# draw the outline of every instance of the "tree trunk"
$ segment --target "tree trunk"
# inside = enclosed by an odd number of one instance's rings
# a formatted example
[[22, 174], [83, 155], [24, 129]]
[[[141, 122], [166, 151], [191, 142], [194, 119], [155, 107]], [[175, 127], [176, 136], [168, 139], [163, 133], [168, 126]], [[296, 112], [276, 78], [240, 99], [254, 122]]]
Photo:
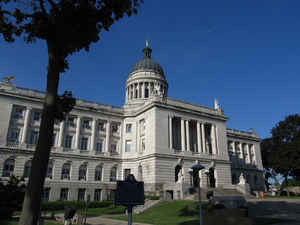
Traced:
[[58, 62], [59, 58], [55, 49], [55, 45], [49, 41], [47, 42], [48, 52], [48, 62], [47, 83], [46, 94], [44, 102], [41, 122], [38, 141], [32, 162], [32, 166], [28, 184], [26, 189], [21, 218], [20, 217], [19, 225], [36, 225], [40, 216], [41, 196], [45, 179], [51, 147], [53, 132], [54, 120], [56, 104], [56, 99], [58, 87], [59, 79], [59, 73]]

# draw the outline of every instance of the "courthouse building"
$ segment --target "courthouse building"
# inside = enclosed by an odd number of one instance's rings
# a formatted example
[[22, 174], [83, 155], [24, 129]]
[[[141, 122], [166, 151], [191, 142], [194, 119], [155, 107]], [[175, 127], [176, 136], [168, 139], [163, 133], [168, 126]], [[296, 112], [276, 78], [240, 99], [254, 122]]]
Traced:
[[[93, 200], [113, 199], [116, 184], [116, 180], [122, 180], [130, 173], [134, 174], [136, 179], [144, 182], [146, 193], [153, 194], [175, 199], [183, 199], [188, 193], [187, 191], [192, 184], [191, 166], [199, 162], [207, 168], [200, 173], [201, 183], [202, 188], [230, 189], [239, 190], [243, 176], [252, 190], [260, 190], [264, 189], [263, 170], [260, 148], [260, 139], [251, 128], [248, 132], [229, 129], [225, 126], [228, 119], [216, 100], [213, 108], [206, 107], [182, 101], [168, 97], [168, 83], [162, 67], [151, 58], [151, 50], [147, 44], [143, 51], [144, 57], [132, 67], [125, 85], [125, 103], [122, 107], [118, 107], [77, 99], [75, 107], [63, 122], [55, 122], [52, 146], [43, 196], [43, 200], [84, 200], [89, 194]], [[27, 179], [30, 173], [31, 163], [39, 133], [44, 92], [16, 86], [8, 82], [0, 84], [0, 178], [5, 180], [13, 174]]]

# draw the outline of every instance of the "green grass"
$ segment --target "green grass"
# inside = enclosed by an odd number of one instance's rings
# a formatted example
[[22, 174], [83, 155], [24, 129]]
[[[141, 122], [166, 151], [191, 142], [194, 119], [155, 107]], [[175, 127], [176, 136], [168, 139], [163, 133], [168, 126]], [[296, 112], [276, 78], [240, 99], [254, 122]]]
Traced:
[[[197, 207], [198, 203], [194, 201], [174, 201], [170, 201], [164, 202], [152, 208], [141, 214], [137, 215], [133, 215], [133, 222], [138, 222], [157, 225], [199, 225], [199, 208]], [[288, 222], [288, 220], [282, 220], [270, 218], [252, 218], [251, 220], [254, 222], [253, 225], [269, 225], [279, 223]], [[208, 212], [207, 203], [204, 203], [203, 208], [203, 215], [209, 215], [212, 217], [218, 217], [219, 222], [213, 219], [206, 218], [208, 222], [204, 223], [207, 225], [217, 224], [223, 224], [224, 219], [222, 216], [218, 216], [212, 212]], [[247, 222], [249, 219], [245, 217], [234, 217], [235, 222], [231, 224], [248, 224]], [[116, 219], [124, 220], [128, 220], [128, 216], [107, 216], [105, 217]]]
[[298, 199], [296, 200], [300, 199], [300, 196], [277, 196], [265, 195], [264, 198], [271, 199], [282, 199], [280, 200], [285, 199]]

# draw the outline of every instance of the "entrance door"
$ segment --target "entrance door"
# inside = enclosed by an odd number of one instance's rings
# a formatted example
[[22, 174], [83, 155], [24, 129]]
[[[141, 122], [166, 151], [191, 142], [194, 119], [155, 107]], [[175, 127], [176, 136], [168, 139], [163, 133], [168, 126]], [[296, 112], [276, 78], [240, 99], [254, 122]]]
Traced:
[[214, 174], [214, 168], [210, 168], [209, 171], [209, 180], [210, 186], [211, 188], [215, 188], [216, 186], [216, 180]]

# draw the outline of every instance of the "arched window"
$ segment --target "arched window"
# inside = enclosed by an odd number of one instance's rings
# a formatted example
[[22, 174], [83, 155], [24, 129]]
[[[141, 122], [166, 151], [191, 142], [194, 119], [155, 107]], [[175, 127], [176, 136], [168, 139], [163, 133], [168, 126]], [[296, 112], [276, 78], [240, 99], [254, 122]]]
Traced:
[[53, 173], [53, 162], [51, 159], [48, 164], [47, 172], [46, 177], [47, 178], [52, 179]]
[[99, 165], [95, 168], [95, 181], [102, 181], [102, 167], [103, 166]]
[[88, 180], [86, 179], [87, 177], [87, 165], [86, 164], [82, 164], [79, 168], [79, 180]]
[[4, 177], [9, 177], [13, 175], [15, 164], [15, 160], [13, 159], [7, 159], [4, 164], [2, 175]]
[[117, 167], [115, 166], [111, 168], [110, 175], [110, 182], [115, 182], [117, 178]]
[[67, 162], [68, 163], [64, 163], [62, 168], [61, 179], [65, 179], [70, 180], [70, 179], [71, 163]]
[[30, 176], [31, 166], [32, 162], [31, 164], [31, 160], [30, 160], [25, 163], [23, 176], [24, 178], [28, 178]]
[[141, 165], [139, 165], [138, 168], [138, 179], [139, 181], [143, 181], [143, 170]]

